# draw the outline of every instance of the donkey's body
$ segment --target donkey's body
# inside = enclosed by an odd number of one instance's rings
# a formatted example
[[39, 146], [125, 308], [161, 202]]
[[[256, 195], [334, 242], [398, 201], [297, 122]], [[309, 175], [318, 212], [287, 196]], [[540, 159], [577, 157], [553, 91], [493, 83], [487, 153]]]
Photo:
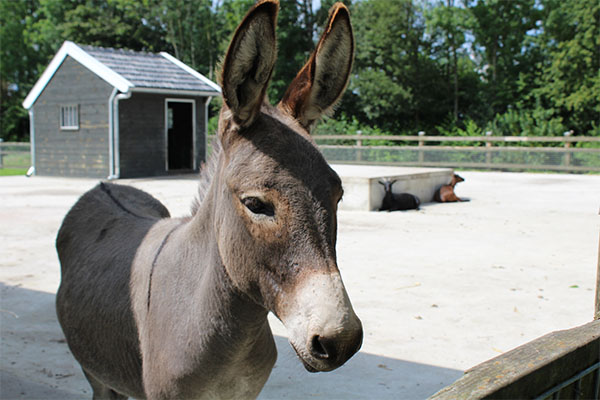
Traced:
[[[129, 293], [131, 267], [137, 248], [153, 225], [160, 219], [169, 217], [168, 211], [155, 199], [145, 193], [130, 187], [103, 183], [83, 195], [66, 216], [57, 237], [57, 247], [60, 260], [62, 281], [57, 296], [57, 314], [71, 350], [81, 364], [91, 383], [93, 379], [105, 382], [114, 390], [132, 397], [144, 397], [138, 335]], [[109, 397], [110, 389], [97, 391], [103, 397]]]
[[211, 172], [203, 172], [201, 193], [190, 217], [173, 219], [159, 202], [137, 189], [103, 183], [83, 196], [65, 218], [56, 242], [61, 263], [62, 281], [57, 296], [57, 313], [68, 343], [94, 390], [94, 397], [203, 398], [249, 398], [257, 396], [268, 377], [276, 358], [276, 350], [267, 319], [268, 311], [275, 313], [288, 329], [290, 342], [308, 371], [328, 371], [339, 367], [360, 348], [363, 329], [351, 306], [338, 272], [335, 253], [337, 204], [342, 194], [341, 181], [319, 152], [308, 132], [318, 116], [337, 102], [347, 83], [354, 50], [348, 10], [339, 3], [332, 8], [329, 22], [315, 53], [293, 82], [278, 108], [262, 102], [274, 63], [277, 2], [267, 1], [255, 5], [237, 29], [223, 64], [223, 89], [224, 103], [219, 123], [219, 143], [214, 151]]

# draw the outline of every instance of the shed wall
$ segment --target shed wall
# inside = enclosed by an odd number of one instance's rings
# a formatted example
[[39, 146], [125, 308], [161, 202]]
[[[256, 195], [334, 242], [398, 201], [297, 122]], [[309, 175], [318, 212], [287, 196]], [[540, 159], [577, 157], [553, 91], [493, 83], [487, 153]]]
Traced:
[[166, 161], [167, 153], [165, 127], [165, 99], [190, 99], [194, 100], [196, 112], [196, 145], [195, 149], [196, 171], [205, 159], [206, 149], [205, 126], [205, 97], [198, 97], [134, 92], [129, 99], [121, 100], [119, 104], [119, 137], [120, 177], [125, 178], [166, 175], [177, 171], [168, 172], [166, 168]]
[[[113, 87], [70, 57], [67, 57], [36, 101], [34, 105], [35, 147], [35, 158], [36, 174], [41, 175], [106, 178], [109, 172], [108, 133], [108, 101]], [[62, 130], [60, 126], [60, 107], [68, 104], [77, 104], [79, 108], [79, 130]]]

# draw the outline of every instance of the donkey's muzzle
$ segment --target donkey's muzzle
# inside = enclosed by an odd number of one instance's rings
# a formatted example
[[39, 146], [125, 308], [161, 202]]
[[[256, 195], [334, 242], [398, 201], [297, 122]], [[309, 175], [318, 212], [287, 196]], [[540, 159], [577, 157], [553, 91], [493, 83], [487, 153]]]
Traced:
[[298, 286], [286, 305], [285, 314], [279, 316], [288, 330], [290, 342], [307, 370], [311, 372], [331, 371], [341, 366], [359, 350], [362, 344], [363, 334], [362, 324], [353, 309], [340, 277], [339, 273], [312, 274]]
[[306, 360], [302, 359], [305, 368], [310, 372], [323, 372], [333, 370], [341, 366], [353, 356], [361, 348], [363, 337], [363, 331], [359, 320], [356, 317], [356, 328], [344, 331], [337, 335], [326, 336], [316, 335], [312, 336], [307, 346], [310, 356], [310, 363]]
[[325, 337], [317, 335], [313, 336], [308, 348], [312, 357], [318, 361], [318, 365], [322, 368], [317, 369], [305, 363], [304, 366], [309, 372], [330, 371], [343, 365], [361, 348], [363, 336], [362, 326], [358, 330], [352, 333], [351, 337], [344, 337], [342, 341], [338, 338]]

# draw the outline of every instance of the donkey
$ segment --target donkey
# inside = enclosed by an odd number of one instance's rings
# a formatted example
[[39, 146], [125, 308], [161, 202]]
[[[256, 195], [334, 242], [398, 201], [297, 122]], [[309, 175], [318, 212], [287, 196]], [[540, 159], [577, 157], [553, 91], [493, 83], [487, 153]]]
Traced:
[[461, 199], [455, 194], [454, 189], [456, 184], [464, 181], [464, 179], [458, 175], [454, 174], [449, 184], [441, 186], [434, 194], [434, 200], [437, 202], [456, 202], [469, 201], [466, 199]]
[[275, 64], [277, 0], [265, 0], [252, 7], [235, 32], [223, 62], [221, 80], [224, 103], [219, 118], [218, 142], [207, 168], [202, 169], [199, 193], [189, 217], [171, 219], [166, 208], [151, 196], [132, 187], [103, 183], [82, 196], [65, 217], [56, 240], [62, 276], [56, 302], [58, 317], [70, 348], [92, 386], [94, 398], [256, 398], [268, 378], [276, 358], [276, 348], [266, 315], [271, 311], [286, 325], [292, 346], [308, 372], [330, 371], [344, 364], [361, 347], [363, 332], [341, 279], [336, 260], [337, 205], [343, 194], [340, 177], [328, 166], [309, 133], [313, 124], [339, 100], [348, 82], [354, 51], [354, 42], [348, 9], [339, 2], [332, 7], [327, 26], [307, 64], [302, 68], [276, 107], [269, 105], [264, 95]]
[[392, 186], [397, 180], [381, 180], [377, 182], [384, 186], [385, 193], [379, 211], [386, 211], [409, 210], [414, 209], [418, 210], [421, 202], [418, 196], [408, 193], [392, 193]]

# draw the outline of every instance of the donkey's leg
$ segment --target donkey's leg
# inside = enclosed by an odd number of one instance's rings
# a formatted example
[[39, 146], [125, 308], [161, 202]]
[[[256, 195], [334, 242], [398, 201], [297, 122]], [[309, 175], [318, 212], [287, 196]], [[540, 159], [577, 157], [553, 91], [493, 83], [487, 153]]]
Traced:
[[124, 400], [129, 398], [116, 392], [96, 379], [93, 375], [89, 373], [84, 369], [82, 368], [83, 372], [91, 386], [93, 390], [93, 400], [102, 400], [106, 399], [115, 400]]

